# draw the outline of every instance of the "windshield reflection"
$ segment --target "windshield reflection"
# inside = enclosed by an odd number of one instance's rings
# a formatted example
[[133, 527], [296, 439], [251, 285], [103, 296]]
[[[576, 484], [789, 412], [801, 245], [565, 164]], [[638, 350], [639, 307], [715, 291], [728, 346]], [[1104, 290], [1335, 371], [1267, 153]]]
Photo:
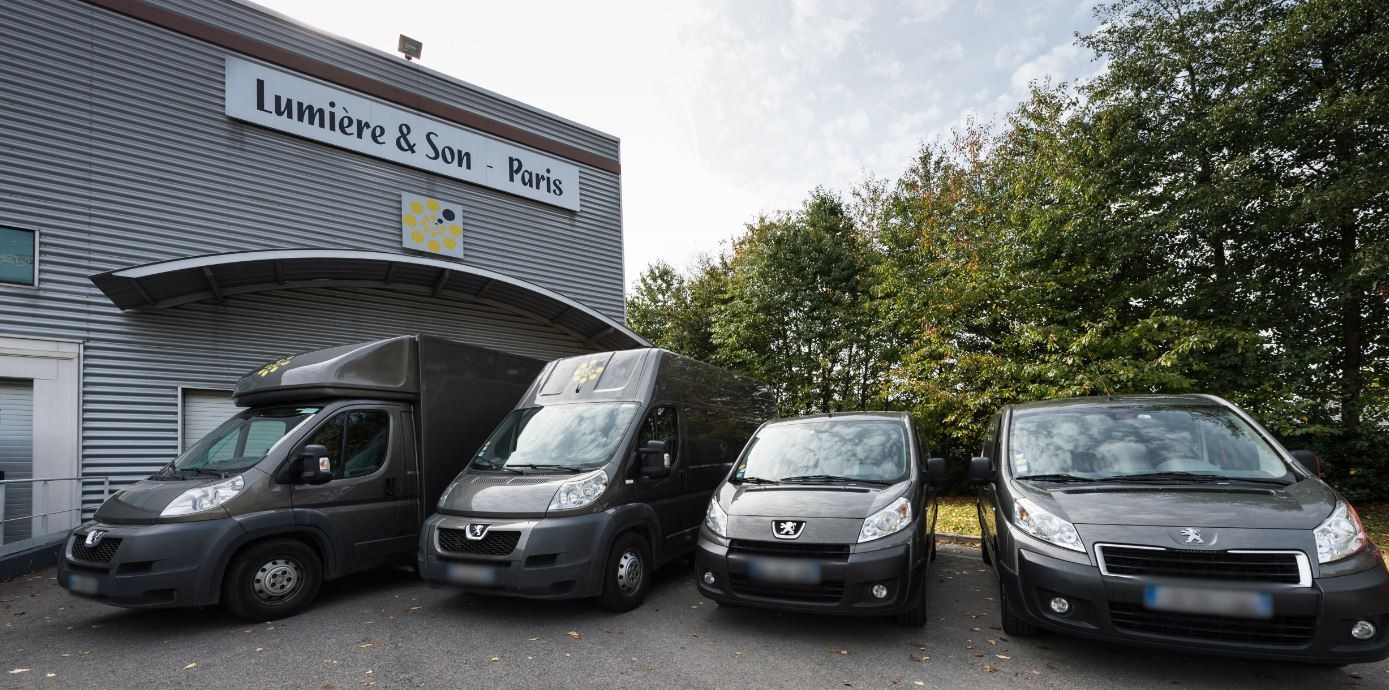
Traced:
[[243, 471], [257, 464], [280, 440], [321, 409], [317, 407], [269, 407], [247, 409], [234, 416], [204, 437], [172, 462], [174, 469], [191, 471], [204, 470], [221, 473], [233, 473]]
[[895, 482], [905, 478], [908, 462], [905, 433], [901, 423], [890, 421], [856, 421], [824, 420], [770, 425], [762, 429], [750, 442], [734, 474], [734, 480], [781, 480], [787, 478], [824, 476], [876, 482]]
[[553, 465], [565, 467], [599, 466], [606, 463], [612, 456], [640, 407], [635, 402], [592, 402], [554, 405], [513, 410], [476, 454], [471, 464], [474, 469], [497, 470], [526, 466]]

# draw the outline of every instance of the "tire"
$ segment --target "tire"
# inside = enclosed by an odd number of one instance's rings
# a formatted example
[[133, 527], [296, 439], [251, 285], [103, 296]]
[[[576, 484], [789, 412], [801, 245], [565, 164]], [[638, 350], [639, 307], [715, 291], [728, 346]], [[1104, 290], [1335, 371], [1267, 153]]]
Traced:
[[895, 616], [896, 622], [901, 625], [912, 627], [920, 627], [926, 624], [928, 619], [927, 600], [927, 581], [924, 572], [917, 577], [917, 583], [909, 598], [907, 608]]
[[1029, 637], [1037, 635], [1039, 631], [1035, 625], [1021, 618], [1012, 611], [1008, 602], [1007, 589], [1003, 581], [1003, 577], [1000, 573], [999, 584], [999, 602], [1001, 625], [1004, 632], [1009, 635], [1019, 637]]
[[602, 573], [603, 580], [598, 602], [603, 609], [615, 612], [629, 611], [639, 606], [648, 592], [654, 570], [650, 547], [646, 539], [634, 532], [625, 532], [617, 538], [608, 553]]
[[235, 556], [224, 577], [222, 603], [232, 614], [245, 619], [257, 621], [273, 620], [292, 616], [300, 612], [316, 597], [322, 582], [322, 562], [313, 549], [301, 542], [289, 539], [274, 539], [253, 544]]

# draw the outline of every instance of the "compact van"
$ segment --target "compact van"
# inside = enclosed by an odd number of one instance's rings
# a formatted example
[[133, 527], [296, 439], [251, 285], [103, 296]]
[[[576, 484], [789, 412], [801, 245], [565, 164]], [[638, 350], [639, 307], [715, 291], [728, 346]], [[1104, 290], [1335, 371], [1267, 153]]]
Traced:
[[761, 427], [747, 444], [734, 469], [708, 502], [696, 555], [696, 576], [701, 593], [721, 604], [856, 615], [896, 616], [900, 623], [917, 626], [926, 623], [926, 566], [935, 554], [936, 488], [946, 480], [945, 460], [929, 457], [926, 442], [910, 414], [894, 412], [847, 412], [772, 421]]
[[293, 615], [313, 600], [322, 582], [386, 562], [412, 559], [421, 523], [453, 476], [521, 395], [543, 363], [426, 336], [408, 336], [310, 352], [277, 360], [241, 378], [233, 400], [245, 408], [153, 475], [117, 492], [69, 536], [59, 566], [58, 583], [73, 593], [118, 606], [144, 608], [223, 604], [235, 614], [258, 621]]
[[1318, 478], [1318, 459], [1311, 452], [1286, 450], [1250, 416], [1228, 401], [1205, 395], [1142, 395], [1071, 399], [1006, 406], [991, 420], [981, 456], [971, 460], [971, 478], [977, 485], [983, 556], [999, 574], [1001, 627], [1010, 635], [1029, 635], [1041, 628], [1083, 636], [1189, 651], [1330, 664], [1377, 661], [1389, 655], [1389, 574], [1350, 504]]
[[447, 490], [420, 535], [419, 570], [427, 583], [452, 585], [472, 592], [549, 599], [595, 597], [607, 610], [626, 611], [639, 605], [648, 591], [656, 566], [692, 550], [710, 493], [728, 472], [738, 452], [758, 425], [776, 414], [770, 390], [757, 381], [661, 349], [637, 349], [561, 359], [546, 366], [515, 410], [497, 428]]

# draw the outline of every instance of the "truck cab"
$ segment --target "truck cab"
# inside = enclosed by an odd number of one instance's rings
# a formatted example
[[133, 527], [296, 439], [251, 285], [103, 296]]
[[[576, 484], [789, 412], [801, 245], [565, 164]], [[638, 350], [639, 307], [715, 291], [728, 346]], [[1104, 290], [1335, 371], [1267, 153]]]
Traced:
[[411, 556], [423, 515], [467, 456], [524, 391], [540, 362], [423, 336], [410, 336], [316, 351], [274, 361], [240, 379], [234, 396], [238, 404], [246, 407], [154, 474], [116, 493], [68, 537], [57, 580], [72, 593], [118, 606], [148, 608], [221, 604], [248, 619], [265, 620], [294, 614], [312, 602], [322, 581]]

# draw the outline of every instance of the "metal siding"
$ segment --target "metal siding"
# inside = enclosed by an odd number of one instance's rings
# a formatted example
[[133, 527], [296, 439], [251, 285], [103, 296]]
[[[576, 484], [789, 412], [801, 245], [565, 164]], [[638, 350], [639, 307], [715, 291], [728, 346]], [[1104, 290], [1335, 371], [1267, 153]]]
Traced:
[[[148, 313], [118, 311], [87, 276], [122, 267], [216, 252], [290, 248], [366, 249], [399, 253], [399, 193], [422, 192], [464, 204], [465, 262], [544, 286], [623, 322], [619, 176], [580, 165], [582, 212], [578, 214], [229, 120], [223, 112], [224, 50], [75, 0], [12, 0], [0, 25], [0, 139], [6, 164], [0, 167], [0, 225], [42, 230], [39, 288], [0, 286], [0, 334], [84, 341], [81, 446], [84, 475], [111, 476], [115, 486], [144, 476], [177, 454], [178, 386], [230, 388], [238, 376], [275, 357], [338, 344], [411, 333], [425, 333], [548, 359], [601, 348], [602, 340], [583, 344], [554, 325], [447, 291], [441, 299], [377, 288], [309, 288], [235, 296], [222, 305], [204, 302]], [[306, 31], [251, 7], [197, 1], [177, 9], [381, 79], [423, 85], [433, 96], [600, 153], [616, 155], [616, 140], [461, 84], [402, 65], [355, 45]], [[90, 486], [85, 507], [92, 509], [98, 488]]]
[[[31, 381], [0, 379], [0, 467], [5, 479], [32, 479], [33, 457], [33, 387]], [[32, 514], [32, 484], [0, 486], [5, 493], [3, 533], [0, 537], [0, 543], [10, 543], [31, 537], [31, 520], [17, 520], [19, 516]]]
[[180, 452], [185, 451], [238, 412], [240, 408], [233, 402], [230, 390], [211, 390], [183, 389], [181, 407], [182, 413], [180, 434], [182, 442]]

